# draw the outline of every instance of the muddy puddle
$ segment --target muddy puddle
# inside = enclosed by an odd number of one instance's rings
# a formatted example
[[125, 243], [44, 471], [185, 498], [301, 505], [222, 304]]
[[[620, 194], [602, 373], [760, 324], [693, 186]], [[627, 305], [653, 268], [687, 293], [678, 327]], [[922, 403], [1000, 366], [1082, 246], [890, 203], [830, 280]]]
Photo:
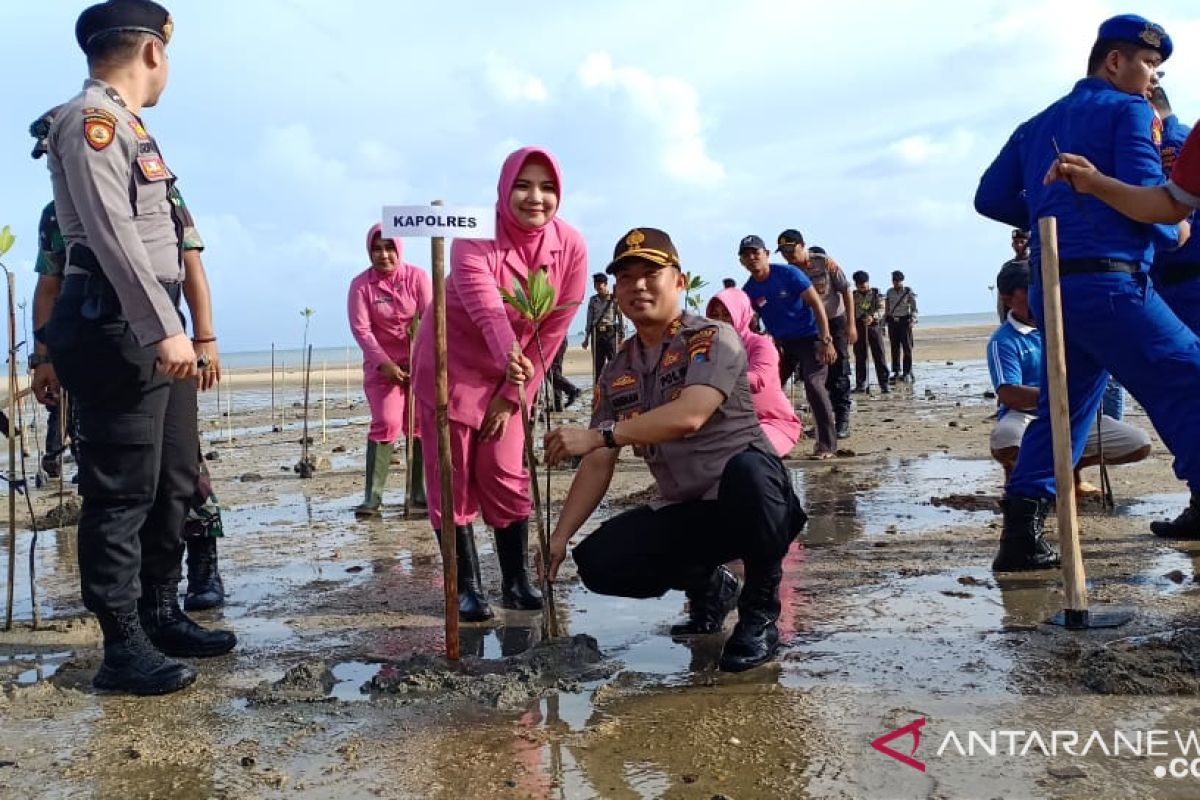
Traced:
[[[593, 595], [579, 584], [569, 562], [557, 590], [567, 634], [592, 640], [598, 659], [566, 673], [537, 664], [539, 616], [498, 608], [498, 572], [490, 532], [476, 525], [484, 581], [498, 616], [491, 624], [462, 627], [463, 670], [442, 663], [441, 567], [427, 519], [402, 520], [402, 467], [392, 471], [382, 521], [356, 522], [350, 511], [360, 498], [361, 408], [344, 408], [318, 452], [332, 456], [332, 468], [305, 482], [278, 468], [297, 452], [295, 427], [273, 434], [261, 391], [243, 419], [235, 382], [233, 449], [214, 441], [228, 536], [220, 545], [228, 604], [196, 618], [237, 631], [241, 645], [229, 656], [196, 663], [201, 679], [188, 691], [160, 699], [97, 695], [88, 683], [100, 657], [94, 625], [80, 619], [73, 530], [42, 532], [37, 552], [41, 610], [55, 633], [47, 639], [28, 632], [28, 597], [17, 583], [17, 630], [0, 636], [0, 765], [0, 796], [525, 798], [1023, 797], [1194, 796], [1197, 783], [1153, 777], [1161, 759], [937, 753], [948, 732], [1077, 727], [1083, 730], [1192, 725], [1200, 704], [1179, 682], [1191, 650], [1188, 637], [1163, 643], [1163, 633], [1186, 628], [1197, 585], [1193, 546], [1158, 542], [1143, 533], [1148, 520], [1178, 511], [1184, 495], [1125, 490], [1117, 512], [1085, 517], [1085, 551], [1093, 599], [1134, 606], [1135, 620], [1120, 631], [1069, 633], [1044, 622], [1064, 604], [1056, 573], [996, 578], [989, 570], [1000, 518], [989, 504], [1000, 492], [1001, 470], [987, 458], [943, 452], [921, 457], [879, 447], [875, 434], [850, 443], [867, 455], [819, 464], [793, 464], [793, 479], [811, 521], [785, 562], [780, 625], [785, 644], [779, 661], [737, 676], [716, 670], [724, 636], [672, 638], [667, 629], [685, 613], [682, 593], [642, 601]], [[990, 414], [978, 364], [920, 368], [910, 403], [933, 391], [929, 414]], [[1151, 694], [1097, 690], [1131, 675], [1128, 645], [1104, 646], [1130, 639], [1158, 653], [1140, 682]], [[926, 766], [923, 772], [871, 748], [872, 739], [923, 718], [922, 740], [894, 743]], [[600, 516], [623, 510], [612, 498], [635, 496], [649, 483], [644, 469], [632, 462], [621, 471]], [[1164, 464], [1147, 462], [1145, 485], [1172, 486]], [[296, 694], [254, 695], [293, 684]], [[24, 566], [29, 536], [21, 536], [17, 555]], [[248, 470], [262, 474], [262, 482], [237, 481]], [[892, 419], [883, 399], [875, 416]], [[555, 477], [558, 498], [569, 475]]]

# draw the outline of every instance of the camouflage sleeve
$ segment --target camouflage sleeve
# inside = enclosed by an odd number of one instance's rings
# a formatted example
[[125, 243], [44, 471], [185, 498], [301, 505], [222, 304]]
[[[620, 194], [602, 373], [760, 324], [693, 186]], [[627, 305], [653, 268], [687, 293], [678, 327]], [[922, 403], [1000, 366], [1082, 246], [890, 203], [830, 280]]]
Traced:
[[39, 224], [39, 248], [35, 265], [35, 272], [40, 275], [55, 276], [61, 276], [65, 268], [66, 251], [65, 244], [56, 216], [53, 203], [49, 203], [43, 210]]
[[173, 186], [169, 192], [169, 197], [177, 212], [183, 228], [182, 244], [183, 250], [191, 250], [202, 251], [205, 246], [203, 240], [196, 227], [194, 219], [190, 212], [182, 195], [177, 186]]

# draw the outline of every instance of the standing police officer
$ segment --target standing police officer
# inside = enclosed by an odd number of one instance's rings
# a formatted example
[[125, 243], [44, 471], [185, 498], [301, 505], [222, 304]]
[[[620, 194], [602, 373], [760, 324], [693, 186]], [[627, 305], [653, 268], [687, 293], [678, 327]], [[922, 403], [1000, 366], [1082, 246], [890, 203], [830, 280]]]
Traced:
[[[738, 334], [726, 324], [678, 311], [685, 283], [676, 249], [665, 232], [651, 228], [633, 229], [617, 243], [608, 271], [616, 276], [616, 297], [637, 331], [599, 377], [591, 429], [557, 428], [546, 437], [546, 458], [551, 465], [569, 456], [583, 456], [551, 540], [550, 578], [555, 577], [571, 539], [599, 504], [610, 482], [621, 446], [631, 445], [644, 457], [657, 483], [659, 500], [610, 518], [573, 550], [581, 578], [590, 591], [637, 598], [660, 596], [670, 589], [687, 591], [690, 621], [671, 630], [676, 634], [720, 633], [726, 617], [736, 604], [740, 617], [722, 652], [720, 668], [740, 672], [772, 659], [777, 650], [783, 556], [807, 519], [793, 491], [788, 472], [765, 437], [754, 410], [747, 374], [747, 358]], [[739, 581], [723, 564], [737, 558], [745, 563], [746, 583], [739, 600]]]
[[49, 135], [49, 161], [56, 208], [68, 250], [62, 293], [42, 334], [60, 380], [79, 405], [79, 480], [83, 506], [77, 532], [83, 604], [97, 616], [104, 636], [104, 660], [93, 682], [96, 688], [158, 695], [180, 689], [195, 681], [194, 670], [166, 656], [211, 656], [227, 652], [237, 644], [233, 633], [205, 631], [190, 620], [177, 605], [185, 512], [196, 483], [196, 354], [178, 309], [182, 288], [182, 223], [167, 194], [175, 179], [138, 114], [157, 103], [169, 75], [166, 49], [174, 26], [166, 9], [148, 0], [111, 0], [86, 8], [76, 23], [76, 38], [87, 57], [90, 76], [80, 94], [61, 107]]
[[591, 343], [593, 355], [593, 377], [596, 381], [606, 365], [614, 356], [620, 343], [626, 337], [625, 321], [608, 287], [608, 279], [606, 273], [596, 273], [593, 277], [595, 294], [590, 298], [587, 307], [585, 332], [582, 346], [586, 351]]
[[[1154, 251], [1154, 228], [1123, 217], [1094, 198], [1077, 195], [1066, 183], [1043, 184], [1047, 167], [1057, 161], [1056, 147], [1079, 153], [1131, 184], [1152, 186], [1163, 182], [1160, 154], [1153, 136], [1155, 117], [1146, 97], [1154, 84], [1159, 66], [1172, 52], [1172, 42], [1161, 27], [1135, 15], [1122, 15], [1103, 22], [1088, 62], [1088, 77], [1078, 82], [1069, 94], [1020, 126], [982, 177], [975, 199], [976, 209], [983, 215], [1015, 227], [1031, 227], [1033, 283], [1029, 296], [1033, 316], [1043, 319], [1037, 219], [1057, 216], [1073, 461], [1079, 461], [1106, 384], [1106, 369], [1138, 399], [1174, 456], [1176, 474], [1191, 485], [1194, 505], [1200, 494], [1200, 415], [1196, 414], [1196, 397], [1200, 395], [1200, 340], [1180, 322], [1150, 285], [1146, 272]], [[1043, 524], [1055, 491], [1048, 393], [1038, 393], [1037, 418], [1026, 431], [1003, 501], [1004, 526], [994, 571], [1026, 570], [1057, 566], [1058, 554], [1042, 538]]]

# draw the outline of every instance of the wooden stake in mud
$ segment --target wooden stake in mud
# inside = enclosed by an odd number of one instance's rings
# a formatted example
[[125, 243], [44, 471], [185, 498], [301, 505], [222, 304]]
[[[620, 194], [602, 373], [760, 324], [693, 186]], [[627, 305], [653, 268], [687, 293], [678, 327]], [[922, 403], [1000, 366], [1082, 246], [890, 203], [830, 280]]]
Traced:
[[1041, 245], [1041, 276], [1043, 292], [1048, 392], [1054, 461], [1057, 515], [1066, 608], [1050, 621], [1072, 629], [1084, 629], [1096, 627], [1114, 627], [1128, 621], [1133, 613], [1122, 610], [1089, 610], [1084, 567], [1079, 542], [1079, 530], [1074, 483], [1074, 464], [1072, 452], [1069, 401], [1068, 395], [1056, 217], [1044, 217], [1039, 220], [1039, 234]]
[[327, 370], [327, 362], [323, 361], [322, 368], [322, 384], [321, 407], [321, 420], [322, 442], [324, 445], [327, 441], [327, 388], [326, 384]]
[[[553, 593], [553, 586], [549, 580], [549, 566], [547, 557], [549, 552], [547, 524], [543, 517], [543, 510], [541, 506], [533, 439], [534, 421], [529, 412], [525, 384], [518, 384], [518, 395], [524, 432], [525, 455], [530, 476], [534, 523], [539, 544], [539, 558], [542, 562], [541, 576], [544, 610], [542, 619], [543, 627], [543, 639], [548, 641], [559, 636], [558, 618]], [[521, 354], [519, 343], [514, 342], [513, 352], [516, 356]]]
[[[431, 242], [431, 260], [435, 346], [435, 393], [441, 513], [441, 530], [440, 543], [443, 563], [444, 583], [446, 656], [452, 662], [460, 659], [457, 577], [457, 551], [454, 527], [452, 484], [452, 467], [448, 410], [449, 397], [447, 363], [447, 343], [445, 277], [445, 241], [443, 237], [432, 237]], [[440, 206], [444, 203], [436, 199], [431, 205]]]
[[344, 387], [345, 401], [348, 406], [351, 402], [350, 391], [351, 357], [351, 351], [348, 346], [346, 349], [346, 357], [344, 375]]
[[15, 275], [6, 269], [8, 309], [8, 335], [9, 339], [8, 366], [9, 399], [8, 418], [8, 488], [9, 522], [8, 550], [7, 593], [5, 620], [5, 630], [12, 630], [17, 541], [16, 532], [16, 432], [15, 427], [18, 390], [18, 384], [16, 360], [17, 351], [15, 313]]
[[312, 354], [312, 346], [310, 343], [306, 353], [301, 355], [305, 358], [305, 365], [303, 379], [304, 390], [302, 446], [301, 457], [298, 471], [301, 478], [311, 478], [313, 474], [313, 468], [309, 452], [309, 425], [310, 389]]
[[272, 341], [271, 348], [271, 385], [270, 408], [270, 419], [272, 428], [274, 428], [275, 420], [275, 381], [276, 375], [275, 352], [275, 345]]
[[404, 388], [406, 416], [405, 451], [406, 466], [404, 519], [411, 519], [413, 508], [412, 499], [415, 489], [413, 470], [415, 457], [413, 446], [415, 423], [415, 413], [414, 398], [412, 388], [412, 371], [415, 358], [415, 339], [420, 319], [419, 313], [414, 313], [408, 328], [409, 346], [409, 377]]
[[226, 403], [227, 435], [227, 443], [231, 445], [233, 441], [232, 430], [232, 369], [225, 373]]

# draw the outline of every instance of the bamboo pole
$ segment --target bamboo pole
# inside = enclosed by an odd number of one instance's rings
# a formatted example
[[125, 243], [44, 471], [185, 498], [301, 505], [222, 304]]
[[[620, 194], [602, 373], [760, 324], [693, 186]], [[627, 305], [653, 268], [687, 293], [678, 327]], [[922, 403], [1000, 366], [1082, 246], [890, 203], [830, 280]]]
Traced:
[[232, 371], [230, 370], [225, 374], [226, 398], [227, 443], [232, 444], [233, 440], [232, 429]]
[[419, 312], [414, 314], [408, 327], [408, 342], [409, 356], [408, 367], [409, 377], [404, 388], [406, 421], [405, 440], [405, 455], [406, 463], [404, 519], [411, 519], [413, 509], [412, 498], [416, 487], [413, 478], [413, 469], [415, 458], [413, 447], [415, 424], [415, 411], [414, 398], [412, 390], [412, 379], [413, 365], [415, 361], [415, 339], [420, 317]]
[[322, 366], [321, 422], [322, 442], [324, 445], [327, 441], [327, 362], [323, 361]]
[[312, 347], [310, 343], [306, 353], [301, 355], [305, 358], [305, 364], [303, 378], [304, 392], [303, 415], [302, 451], [301, 463], [305, 465], [309, 464], [309, 424], [310, 390], [312, 354]]
[[[445, 293], [445, 239], [435, 236], [431, 241], [431, 264], [433, 291], [435, 350], [435, 397], [439, 470], [441, 527], [440, 543], [443, 563], [445, 616], [445, 642], [447, 659], [456, 663], [460, 657], [457, 575], [457, 550], [454, 526], [452, 483], [452, 468], [448, 411], [449, 396], [447, 366], [446, 300]], [[443, 201], [435, 200], [432, 205], [443, 206]]]
[[16, 358], [15, 287], [15, 275], [5, 269], [7, 281], [9, 353], [8, 366], [9, 399], [8, 422], [8, 491], [9, 519], [7, 589], [7, 595], [5, 619], [5, 630], [11, 630], [13, 619], [14, 587], [16, 567], [16, 488], [14, 483], [16, 458], [16, 434], [15, 425], [18, 388]]
[[346, 349], [346, 357], [344, 375], [344, 384], [345, 402], [350, 405], [351, 401], [350, 388], [351, 364], [351, 350], [348, 346]]
[[272, 341], [271, 348], [271, 384], [270, 407], [270, 420], [272, 428], [274, 428], [275, 420], [275, 381], [276, 375], [275, 352], [275, 345]]
[[1086, 578], [1079, 542], [1079, 529], [1074, 488], [1069, 405], [1067, 382], [1056, 217], [1044, 217], [1038, 220], [1041, 246], [1041, 272], [1043, 291], [1047, 372], [1057, 501], [1057, 516], [1065, 594], [1067, 627], [1087, 627], [1088, 609]]

